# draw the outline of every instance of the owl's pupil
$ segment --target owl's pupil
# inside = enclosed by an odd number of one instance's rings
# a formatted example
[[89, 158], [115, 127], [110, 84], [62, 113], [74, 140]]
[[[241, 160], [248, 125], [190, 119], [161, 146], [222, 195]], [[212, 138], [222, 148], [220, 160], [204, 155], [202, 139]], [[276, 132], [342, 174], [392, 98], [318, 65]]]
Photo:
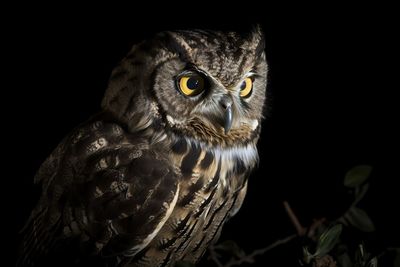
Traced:
[[191, 77], [187, 82], [187, 87], [192, 90], [197, 89], [199, 85], [200, 82], [199, 81], [196, 77]]
[[244, 80], [240, 86], [240, 90], [244, 90], [246, 87], [246, 83]]

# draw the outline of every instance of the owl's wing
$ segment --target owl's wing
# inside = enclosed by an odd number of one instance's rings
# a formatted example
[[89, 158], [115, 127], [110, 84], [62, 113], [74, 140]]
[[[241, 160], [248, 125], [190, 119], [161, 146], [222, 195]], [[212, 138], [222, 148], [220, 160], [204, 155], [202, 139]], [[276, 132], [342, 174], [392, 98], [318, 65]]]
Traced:
[[166, 159], [165, 154], [150, 149], [149, 144], [138, 136], [125, 133], [123, 129], [115, 124], [96, 121], [78, 128], [60, 144], [42, 166], [35, 177], [35, 181], [42, 183], [42, 195], [24, 230], [24, 236], [19, 266], [36, 266], [58, 259], [59, 266], [63, 255], [68, 251], [68, 258], [77, 262], [93, 261], [100, 258], [110, 266], [117, 266], [121, 259], [133, 256], [147, 246], [161, 228], [171, 213], [176, 203], [179, 189], [177, 175]]

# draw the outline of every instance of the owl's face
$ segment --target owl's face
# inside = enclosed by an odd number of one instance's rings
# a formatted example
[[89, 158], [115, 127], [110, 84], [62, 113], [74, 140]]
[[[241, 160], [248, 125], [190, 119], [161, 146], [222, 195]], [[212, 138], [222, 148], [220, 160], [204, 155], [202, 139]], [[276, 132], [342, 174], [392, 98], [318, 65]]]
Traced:
[[158, 113], [162, 116], [164, 123], [177, 134], [213, 143], [232, 144], [249, 140], [258, 135], [265, 97], [267, 68], [262, 37], [260, 31], [255, 31], [245, 37], [232, 33], [196, 31], [180, 31], [178, 32], [165, 32], [158, 35], [152, 40], [144, 43], [133, 49], [121, 65], [127, 64], [127, 61], [136, 62], [141, 62], [142, 66], [130, 66], [131, 71], [142, 73], [140, 78], [134, 79], [130, 82], [137, 84], [130, 87], [140, 93], [131, 94], [130, 98], [151, 99], [157, 104]]

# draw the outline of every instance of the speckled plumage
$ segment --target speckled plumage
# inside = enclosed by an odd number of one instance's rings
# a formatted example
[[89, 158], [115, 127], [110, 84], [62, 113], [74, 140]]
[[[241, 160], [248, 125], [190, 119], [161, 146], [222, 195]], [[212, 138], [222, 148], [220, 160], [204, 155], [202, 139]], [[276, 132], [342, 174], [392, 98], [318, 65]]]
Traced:
[[[26, 224], [18, 266], [173, 266], [174, 262], [180, 260], [195, 262], [199, 260], [210, 243], [217, 240], [225, 221], [238, 211], [246, 193], [247, 179], [258, 159], [256, 144], [259, 137], [265, 93], [267, 69], [261, 32], [257, 29], [244, 36], [232, 32], [194, 31], [161, 32], [152, 39], [136, 45], [114, 70], [102, 103], [102, 111], [78, 127], [69, 134], [42, 165], [35, 178], [35, 183], [42, 183], [42, 196]], [[200, 73], [207, 79], [208, 89], [195, 97], [184, 96], [177, 88], [176, 80], [179, 74], [189, 69]], [[251, 96], [245, 99], [239, 95], [240, 83], [251, 75], [254, 82]], [[224, 130], [224, 109], [220, 106], [224, 98], [229, 98], [232, 118], [228, 131]]]

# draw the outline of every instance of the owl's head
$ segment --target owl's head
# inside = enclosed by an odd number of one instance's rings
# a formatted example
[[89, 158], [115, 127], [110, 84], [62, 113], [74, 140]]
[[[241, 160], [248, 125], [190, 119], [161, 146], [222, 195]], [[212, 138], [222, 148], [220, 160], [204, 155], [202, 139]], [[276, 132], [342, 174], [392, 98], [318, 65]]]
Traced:
[[258, 137], [264, 102], [266, 94], [267, 70], [262, 33], [258, 27], [246, 35], [230, 32], [202, 31], [201, 30], [164, 32], [158, 34], [152, 39], [134, 46], [128, 55], [113, 72], [102, 104], [104, 109], [111, 112], [133, 131], [142, 130], [151, 125], [157, 124], [169, 129], [172, 133], [212, 144], [231, 145], [248, 141], [253, 141]]

